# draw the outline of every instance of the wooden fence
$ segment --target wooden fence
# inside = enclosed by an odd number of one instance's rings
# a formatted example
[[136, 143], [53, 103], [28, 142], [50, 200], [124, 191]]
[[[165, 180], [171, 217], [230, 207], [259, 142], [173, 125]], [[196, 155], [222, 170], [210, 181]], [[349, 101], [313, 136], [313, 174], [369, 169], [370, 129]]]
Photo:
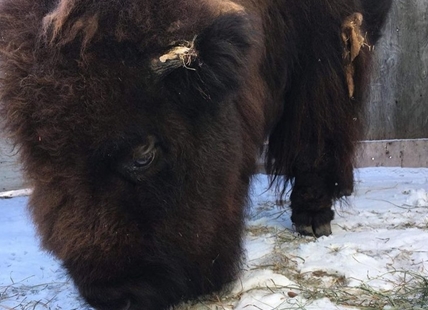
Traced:
[[375, 46], [376, 56], [372, 77], [370, 101], [366, 116], [367, 122], [367, 139], [373, 140], [382, 139], [401, 139], [428, 138], [428, 0], [394, 0], [392, 10], [384, 30], [384, 35], [380, 42]]

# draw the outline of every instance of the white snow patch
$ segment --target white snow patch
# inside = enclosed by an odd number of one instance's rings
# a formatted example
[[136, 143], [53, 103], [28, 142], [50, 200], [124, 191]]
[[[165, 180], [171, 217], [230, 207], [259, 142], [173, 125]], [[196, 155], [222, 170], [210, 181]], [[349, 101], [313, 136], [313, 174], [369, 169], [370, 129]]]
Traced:
[[282, 275], [277, 274], [272, 271], [268, 269], [261, 269], [259, 270], [250, 270], [245, 272], [237, 281], [231, 293], [233, 295], [237, 294], [241, 294], [249, 291], [253, 289], [260, 289], [284, 287], [288, 287], [294, 283]]
[[[244, 239], [246, 258], [241, 275], [230, 292], [223, 295], [216, 301], [212, 298], [184, 309], [266, 310], [277, 309], [333, 310], [358, 309], [336, 303], [326, 298], [308, 298], [301, 289], [316, 289], [312, 287], [301, 288], [295, 275], [315, 280], [320, 279], [327, 285], [332, 284], [327, 279], [341, 279], [350, 290], [356, 290], [363, 284], [375, 290], [389, 290], [403, 280], [403, 274], [411, 274], [427, 279], [428, 272], [428, 169], [378, 168], [365, 168], [356, 170], [356, 192], [346, 203], [339, 203], [335, 206], [336, 216], [332, 224], [333, 235], [320, 238], [300, 237], [292, 233], [292, 224], [289, 218], [288, 202], [278, 202], [273, 191], [266, 189], [268, 183], [267, 176], [259, 175], [254, 178], [251, 193], [252, 203], [247, 221], [248, 229]], [[39, 242], [25, 207], [29, 199], [20, 195], [28, 195], [30, 191], [16, 191], [12, 193], [1, 193], [0, 197], [15, 197], [11, 199], [0, 199], [0, 309], [91, 309], [82, 303], [75, 288], [57, 260], [39, 249]], [[279, 255], [290, 263], [283, 266], [279, 265]], [[282, 239], [282, 233], [287, 233], [288, 239]], [[419, 309], [427, 309], [425, 304]]]
[[32, 189], [23, 189], [19, 190], [14, 190], [10, 191], [0, 192], [0, 199], [3, 198], [12, 198], [16, 197], [27, 196], [31, 194], [32, 193]]
[[410, 205], [412, 206], [423, 207], [428, 207], [428, 194], [426, 190], [425, 189], [421, 189], [415, 190], [411, 189], [413, 190], [409, 190], [409, 197], [406, 202]]

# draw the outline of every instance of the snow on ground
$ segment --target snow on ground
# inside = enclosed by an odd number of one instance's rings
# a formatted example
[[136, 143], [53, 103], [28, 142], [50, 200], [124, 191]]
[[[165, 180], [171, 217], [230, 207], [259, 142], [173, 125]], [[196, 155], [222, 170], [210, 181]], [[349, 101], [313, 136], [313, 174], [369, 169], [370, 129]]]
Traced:
[[[241, 276], [229, 292], [219, 296], [212, 296], [180, 307], [180, 309], [234, 309], [241, 310], [298, 309], [314, 310], [325, 309], [428, 309], [428, 168], [414, 169], [390, 168], [365, 168], [356, 170], [357, 185], [355, 194], [346, 202], [335, 205], [336, 217], [332, 224], [333, 235], [317, 239], [297, 236], [293, 231], [288, 208], [280, 208], [272, 190], [266, 190], [267, 177], [261, 174], [254, 179], [252, 194], [253, 205], [249, 210], [248, 225], [244, 239], [246, 258]], [[26, 192], [4, 194], [11, 199], [0, 199], [0, 309], [88, 309], [80, 299], [72, 283], [56, 260], [39, 249], [32, 225], [25, 210], [27, 198], [20, 196]]]

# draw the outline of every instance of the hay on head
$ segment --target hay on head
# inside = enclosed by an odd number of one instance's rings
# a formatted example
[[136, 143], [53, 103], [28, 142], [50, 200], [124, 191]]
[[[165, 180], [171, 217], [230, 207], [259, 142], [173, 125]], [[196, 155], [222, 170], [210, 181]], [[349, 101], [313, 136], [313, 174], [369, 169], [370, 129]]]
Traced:
[[165, 54], [158, 58], [161, 63], [165, 63], [172, 60], [181, 60], [182, 66], [190, 70], [196, 70], [190, 67], [193, 61], [197, 58], [198, 54], [194, 46], [194, 41], [195, 43], [196, 35], [192, 41], [184, 41], [179, 44], [171, 49]]

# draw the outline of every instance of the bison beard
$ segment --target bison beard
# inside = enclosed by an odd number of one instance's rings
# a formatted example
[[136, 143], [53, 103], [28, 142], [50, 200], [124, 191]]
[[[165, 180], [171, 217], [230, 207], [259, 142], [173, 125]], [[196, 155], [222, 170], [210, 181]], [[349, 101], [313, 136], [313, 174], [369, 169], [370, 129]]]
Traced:
[[331, 234], [330, 222], [333, 218], [332, 202], [353, 192], [353, 146], [360, 136], [360, 117], [371, 47], [377, 40], [392, 0], [262, 0], [198, 0], [153, 1], [127, 0], [3, 0], [0, 5], [1, 110], [8, 131], [20, 150], [24, 171], [34, 187], [29, 206], [44, 248], [61, 259], [85, 300], [96, 309], [165, 309], [182, 301], [219, 290], [235, 279], [240, 268], [243, 219], [250, 179], [256, 168], [256, 160], [265, 140], [269, 139], [266, 166], [281, 196], [289, 182], [294, 186], [291, 196], [292, 219], [299, 233], [318, 236]]

